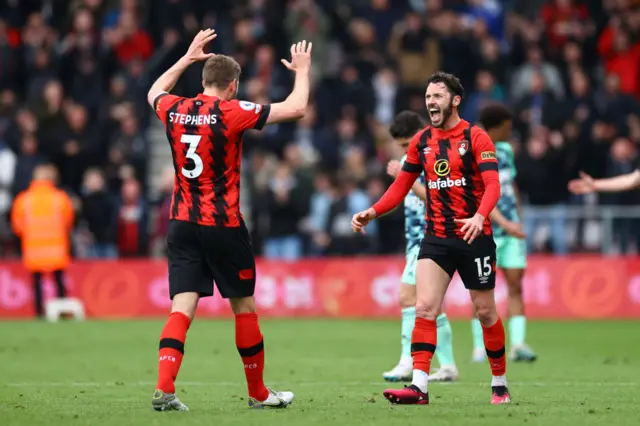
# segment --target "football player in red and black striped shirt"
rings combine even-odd
[[[148,92],[148,101],[165,127],[173,158],[175,178],[168,233],[169,290],[173,308],[160,337],[158,384],[152,400],[152,407],[158,411],[172,410],[185,411],[189,409],[175,396],[175,382],[183,356],[187,331],[194,317],[199,298],[213,295],[214,282],[222,297],[229,299],[235,317],[236,345],[243,362],[251,407],[286,407],[293,399],[293,392],[278,392],[267,388],[263,381],[264,357],[263,338],[259,326],[254,297],[255,277],[255,263],[250,238],[239,207],[243,131],[260,128],[268,124],[299,119],[304,116],[308,104],[311,43],[301,42],[291,47],[292,62],[282,60],[283,64],[296,74],[293,91],[284,102],[268,105],[262,105],[236,100],[241,66],[231,57],[204,52],[205,46],[216,37],[214,30],[203,30],[195,37],[186,55],[157,80]],[[192,99],[168,94],[183,72],[196,61],[205,61],[202,77],[203,93]]]
[[[495,247],[489,215],[500,197],[500,189],[495,146],[487,134],[459,117],[458,110],[465,91],[457,78],[450,74],[439,72],[429,78],[425,98],[432,124],[421,131],[411,141],[402,171],[381,199],[369,209],[353,216],[352,228],[359,233],[368,222],[394,209],[405,197],[420,174],[424,171],[426,187],[426,228],[418,259],[416,284],[417,288],[416,320],[412,338],[413,378],[412,385],[402,390],[386,390],[383,395],[393,403],[408,404],[428,404],[427,384],[432,356],[436,349],[437,333],[436,319],[452,276],[457,271],[469,291],[483,329],[484,341],[492,372],[492,403],[505,403],[510,401],[506,380],[505,337],[504,327],[497,313],[494,298],[495,276]]]

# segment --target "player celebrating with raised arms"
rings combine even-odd
[[[431,362],[437,343],[437,317],[452,276],[458,271],[470,296],[483,328],[484,341],[492,373],[492,404],[510,403],[506,379],[505,334],[503,324],[497,313],[494,294],[495,280],[495,249],[489,217],[500,196],[497,159],[494,144],[485,132],[460,118],[458,110],[465,92],[458,78],[450,74],[438,72],[429,77],[425,98],[432,124],[421,131],[412,138],[402,170],[391,186],[374,206],[353,216],[352,227],[355,232],[361,232],[370,221],[393,210],[406,197],[420,173],[424,172],[427,189],[426,228],[418,259],[416,283],[416,320],[412,336],[413,377],[411,386],[398,390],[384,390],[384,395],[392,404],[429,404],[428,381]]]
[[[239,208],[242,135],[248,129],[261,129],[264,125],[303,118],[306,110],[309,94],[309,72],[311,61],[311,43],[300,42],[291,47],[291,61],[282,60],[283,64],[296,74],[293,91],[283,102],[270,105],[257,105],[250,102],[236,100],[241,68],[233,58],[204,52],[205,46],[216,37],[214,30],[208,29],[197,34],[185,55],[152,85],[147,100],[165,126],[173,158],[175,177],[168,232],[169,293],[172,300],[171,312],[160,336],[157,388],[152,399],[152,406],[155,411],[189,410],[175,395],[175,382],[183,358],[186,336],[200,298],[213,295],[213,281],[223,297],[229,299],[235,318],[235,342],[244,367],[248,390],[250,407],[286,407],[294,398],[293,392],[277,392],[266,387],[263,381],[264,347],[257,314],[254,293],[256,279],[255,261],[249,235]],[[206,61],[202,73],[203,92],[194,98],[185,98],[169,94],[183,72],[192,64],[199,61]]]
[[[504,104],[493,103],[481,108],[479,122],[495,144],[497,154],[501,194],[497,206],[491,214],[494,238],[497,248],[497,267],[501,269],[508,285],[508,307],[510,348],[510,358],[515,361],[533,362],[538,356],[525,344],[526,322],[522,292],[522,283],[527,261],[525,236],[520,223],[519,204],[517,188],[515,184],[516,172],[513,150],[508,140],[512,130],[512,114]],[[483,362],[486,358],[486,353],[484,348],[482,327],[478,318],[473,318],[472,323],[472,330],[474,346],[473,357],[474,362]]]
[[[411,355],[411,339],[416,317],[416,267],[421,243],[426,225],[425,218],[425,209],[426,193],[423,174],[421,174],[404,201],[406,253],[406,264],[402,277],[399,294],[399,300],[402,311],[401,336],[401,357],[399,363],[390,371],[383,373],[383,378],[388,381],[411,381],[413,372],[413,361]],[[403,150],[405,154],[401,161],[392,160],[388,163],[387,170],[388,174],[395,178],[399,173],[406,158],[406,153],[412,138],[427,125],[419,114],[411,111],[403,111],[397,115],[389,130],[391,135]],[[452,381],[458,379],[458,373],[453,356],[452,341],[452,329],[446,314],[442,313],[437,317],[438,349],[435,354],[440,364],[439,370],[434,374],[429,376],[430,381]]]

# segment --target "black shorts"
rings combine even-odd
[[[214,292],[214,282],[223,298],[237,298],[253,296],[255,288],[255,261],[249,233],[243,222],[240,227],[232,228],[205,226],[177,220],[171,220],[168,226],[167,241],[168,245],[169,287],[171,300],[177,293],[196,292],[202,297],[212,296]]]
[[[443,269],[449,276],[453,277],[454,273],[458,272],[466,288],[470,290],[487,290],[494,289],[496,276],[496,245],[491,235],[478,236],[471,245],[459,238],[441,238],[433,236],[425,236],[422,241],[418,259],[431,259]]]

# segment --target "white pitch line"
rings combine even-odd
[[[132,386],[141,387],[154,386],[156,382],[147,381],[125,382],[114,381],[112,382],[20,382],[0,383],[0,387],[76,387],[105,387]],[[514,388],[521,386],[541,387],[550,386],[563,386],[567,387],[571,386],[624,387],[640,387],[640,382],[556,382],[552,381],[542,382],[527,382],[509,381]],[[327,382],[314,381],[310,382],[277,382],[269,383],[275,386],[309,387],[332,386],[338,387],[343,386],[393,386],[393,383],[388,383],[381,381],[337,381]],[[187,381],[183,382],[179,381],[175,385],[190,387],[213,387],[220,386],[224,387],[241,386],[246,386],[245,382],[193,382]],[[487,385],[485,381],[481,382],[477,381],[463,381],[454,383],[448,382],[435,384],[456,385]]]

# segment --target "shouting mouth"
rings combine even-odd
[[[439,123],[442,118],[442,112],[440,108],[436,107],[430,107],[429,110],[429,114],[432,122]]]

